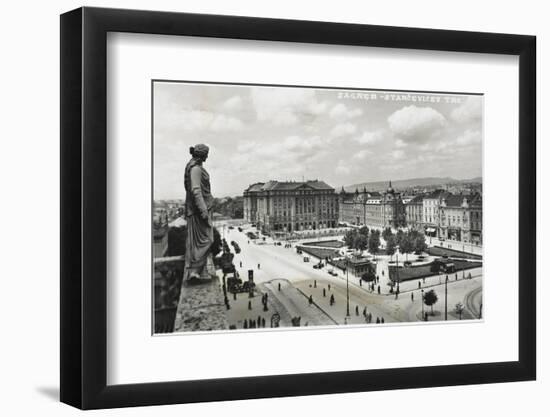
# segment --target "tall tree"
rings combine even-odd
[[[363,235],[368,238],[369,234],[369,228],[367,226],[363,226],[359,229],[358,233],[362,235]]]
[[[360,250],[362,251],[366,249],[368,244],[368,237],[361,233],[359,233],[355,236],[353,244],[355,249]]]
[[[421,233],[417,233],[417,234],[414,240],[414,251],[418,253],[421,253],[426,251],[427,249],[427,245],[425,237],[425,235]]]
[[[354,248],[354,244],[356,233],[355,229],[353,229],[348,231],[347,231],[345,235],[344,236],[344,242],[347,247],[352,249]]]
[[[433,289],[424,294],[424,303],[431,308],[431,312],[432,316],[434,315],[433,308],[434,304],[436,304],[438,300],[438,296]]]
[[[378,252],[380,245],[380,235],[378,231],[372,231],[368,240],[368,248],[369,252],[375,256]]]
[[[390,235],[386,240],[386,254],[389,255],[390,255],[390,260],[391,260],[396,251],[396,246],[395,239],[393,235]]]
[[[400,252],[405,254],[406,256],[406,260],[408,260],[408,254],[412,252],[414,248],[413,247],[413,243],[411,240],[410,236],[407,234],[403,234],[403,236],[401,239],[399,246],[399,250]]]
[[[383,230],[382,235],[383,238],[386,242],[392,235],[393,237],[393,233],[391,229],[391,228],[388,227]]]
[[[395,241],[396,245],[400,247],[401,245],[401,241],[405,235],[405,234],[402,230],[398,230],[396,234],[395,235]]]

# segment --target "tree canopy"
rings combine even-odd
[[[432,316],[433,314],[433,305],[437,303],[438,299],[438,297],[434,290],[430,290],[424,294],[424,303],[431,308]]]

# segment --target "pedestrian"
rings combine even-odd
[[[415,293],[411,292],[411,301],[414,301],[414,294]]]
[[[421,283],[422,282],[418,281],[418,289],[421,289]]]
[[[312,295],[310,295],[308,301],[309,301],[309,305],[312,305],[313,304],[313,300]]]
[[[384,319],[382,316],[381,320],[381,324],[384,324]]]
[[[252,307],[251,300],[249,300],[248,305],[248,310],[252,310]]]
[[[379,281],[379,277],[377,274],[376,279],[377,284]]]
[[[357,305],[355,309],[356,315],[357,316],[359,316],[359,309]]]
[[[258,316],[257,321],[257,327],[259,328],[261,325],[261,316]]]
[[[380,324],[380,319],[381,318],[377,317],[376,322],[376,324]]]
[[[260,267],[260,263],[258,263],[257,268],[259,271]]]
[[[242,269],[242,261],[240,261],[240,266]]]
[[[335,302],[335,299],[333,294],[332,293],[330,299],[330,303],[331,307]]]
[[[380,285],[378,285],[377,290],[378,294],[380,295],[381,292]]]
[[[317,284],[315,279],[314,282],[314,288],[317,288]]]
[[[266,326],[266,322],[265,318],[262,317],[262,323],[261,323],[263,328],[267,327]]]
[[[367,315],[366,307],[364,307],[363,312],[364,313],[362,313],[365,318]]]
[[[383,269],[382,272],[383,277],[385,274]]]
[[[330,292],[331,288],[331,286],[329,283],[328,285],[328,289]]]
[[[278,291],[281,291],[281,285],[282,284],[278,283]]]
[[[323,297],[326,297],[326,290],[327,289],[323,288]]]

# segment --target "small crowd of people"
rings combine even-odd
[[[266,326],[266,321],[264,317],[258,316],[257,319],[251,319],[251,318],[243,320],[243,328],[245,329],[260,328],[265,328]]]

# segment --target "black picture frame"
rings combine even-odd
[[[532,380],[536,378],[536,62],[536,40],[534,36],[302,21],[244,17],[94,8],[84,7],[61,15],[61,298],[61,401],[83,409],[89,409],[321,394]],[[107,226],[107,124],[106,95],[107,91],[106,50],[108,32],[120,32],[328,44],[515,55],[519,57],[519,285],[519,361],[507,362],[264,376],[108,386],[106,382],[107,369],[106,252]]]

